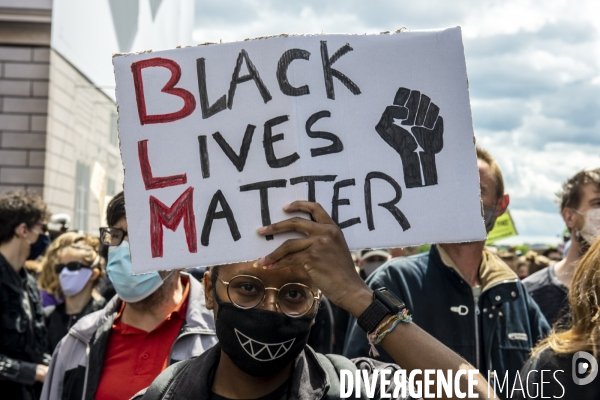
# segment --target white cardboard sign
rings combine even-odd
[[[134,272],[138,273],[253,260],[268,254],[291,235],[264,238],[254,231],[261,226],[291,217],[281,207],[298,199],[318,201],[340,226],[351,249],[397,247],[430,243],[483,240],[486,236],[481,214],[479,188],[465,61],[460,28],[375,35],[337,35],[283,36],[239,42],[118,56],[113,59],[116,77],[120,143],[125,173],[125,199]]]

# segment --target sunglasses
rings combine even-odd
[[[65,264],[57,264],[55,268],[57,274],[60,274],[64,268],[66,268],[70,271],[76,271],[81,269],[82,268],[86,268],[91,269],[91,266],[84,264],[79,261],[75,261]]]

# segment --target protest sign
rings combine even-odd
[[[125,197],[133,266],[135,273],[254,260],[269,253],[292,234],[264,238],[255,233],[256,228],[291,217],[281,210],[284,205],[300,199],[320,202],[342,229],[351,249],[411,246],[426,243],[484,240],[486,236],[481,213],[478,177],[464,55],[460,27],[442,30],[373,35],[338,35],[280,36],[239,42],[115,56],[113,60],[116,76],[120,142],[125,174]]]
[[[518,233],[515,226],[509,211],[507,210],[506,212],[496,219],[493,229],[489,233],[486,242],[487,245],[492,244],[500,239],[504,239],[509,237],[516,236]]]

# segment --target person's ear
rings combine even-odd
[[[499,198],[496,205],[496,217],[498,217],[505,213],[508,207],[510,202],[510,198],[508,194],[505,194]]]
[[[15,227],[14,234],[15,236],[20,238],[25,237],[28,232],[29,231],[27,226],[26,223],[22,223]]]
[[[574,229],[576,224],[577,218],[577,213],[574,212],[571,208],[565,207],[562,211],[561,209],[561,214],[565,223],[569,229],[569,230]]]
[[[205,298],[206,308],[210,310],[214,310],[214,295],[210,269],[203,274],[203,281]]]
[[[100,270],[97,268],[93,268],[92,271],[92,275],[90,279],[91,282],[95,281],[99,278],[100,274]]]

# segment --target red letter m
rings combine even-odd
[[[166,206],[152,195],[149,200],[150,206],[150,215],[151,219],[150,224],[151,244],[152,258],[162,258],[163,254],[163,226],[173,231],[177,229],[182,218],[184,222],[184,229],[189,252],[192,253],[197,253],[197,239],[193,206],[193,187],[190,187],[176,200],[170,208]]]

